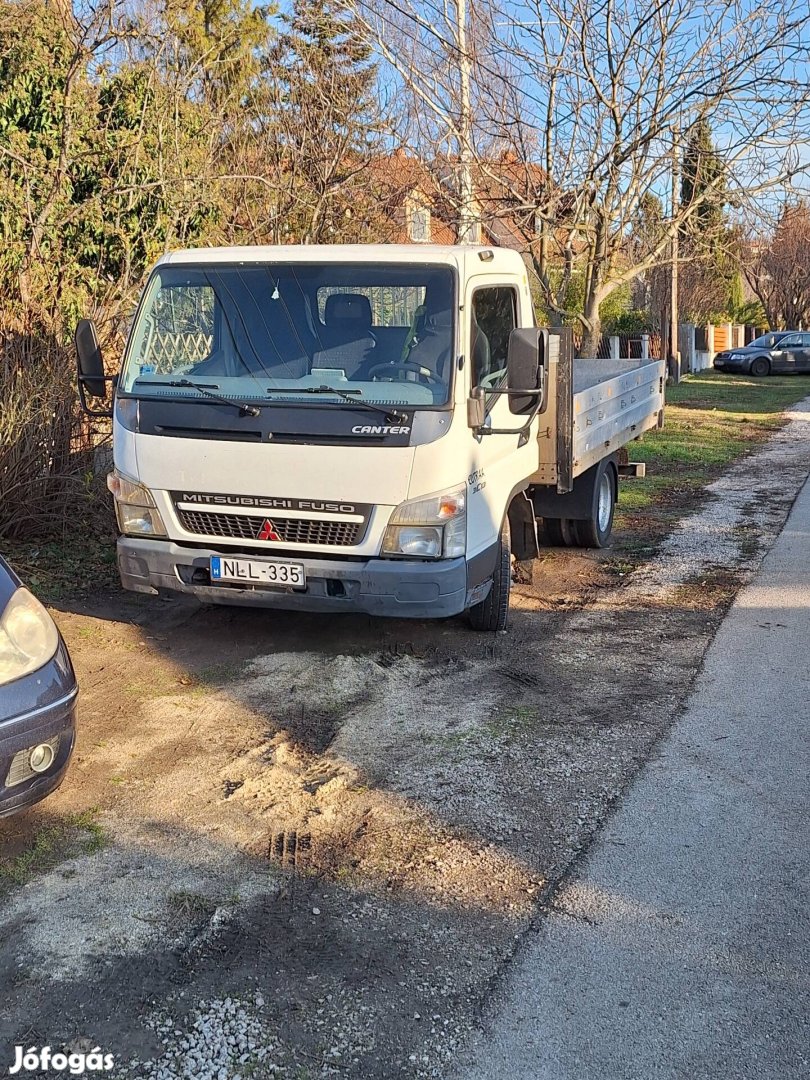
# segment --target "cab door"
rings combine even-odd
[[[520,446],[520,431],[526,417],[512,413],[507,394],[486,395],[486,416],[484,429],[505,429],[510,433],[476,434],[471,430],[471,464],[468,477],[468,506],[471,554],[484,549],[497,541],[511,497],[524,486],[528,478],[537,468],[538,451],[535,438],[531,436]],[[470,391],[480,386],[484,391],[505,389],[510,334],[515,328],[533,326],[534,318],[527,291],[518,287],[517,282],[475,276],[468,283],[465,306],[467,314],[465,351],[469,359],[467,366]]]

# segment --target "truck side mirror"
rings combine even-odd
[[[91,320],[83,319],[78,322],[74,337],[78,363],[78,377],[80,390],[94,398],[106,398],[107,390],[102,356],[95,327]]]
[[[540,411],[543,407],[545,395],[544,379],[548,337],[548,331],[540,328],[514,329],[510,334],[507,358],[507,384],[511,392],[509,398],[510,411],[514,414],[527,414],[538,407],[538,397],[537,393],[522,395],[513,392],[521,390],[530,391],[542,390],[540,397]]]

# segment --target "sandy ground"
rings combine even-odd
[[[246,611],[106,594],[56,613],[82,682],[80,743],[67,781],[56,795],[23,817],[0,823],[2,854],[25,851],[42,828],[94,807],[106,842],[92,854],[71,857],[0,899],[0,1066],[15,1045],[98,1046],[116,1055],[120,1077],[322,1077],[384,1078],[446,1076],[490,994],[553,899],[554,893],[683,704],[735,586],[749,579],[776,535],[810,467],[810,413],[797,410],[790,425],[714,484],[709,501],[682,522],[651,562],[623,578],[596,553],[550,552],[517,587],[510,630],[501,635],[475,635],[462,622],[412,623]]]

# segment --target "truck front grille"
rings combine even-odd
[[[287,544],[306,544],[328,546],[354,546],[360,541],[363,523],[318,519],[314,520],[273,516],[259,516],[178,509],[177,512],[182,526],[187,532],[205,536],[244,540],[266,539],[261,534],[266,531],[265,525],[270,522],[274,536],[268,537]]]

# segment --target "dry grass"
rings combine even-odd
[[[84,521],[97,500],[98,490],[93,468],[94,448],[102,436],[80,412],[75,385],[75,362],[73,351],[45,332],[0,324],[0,533],[0,537],[10,539],[58,537],[70,531],[78,520]]]

